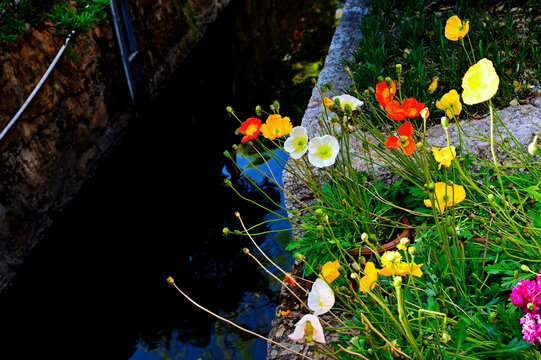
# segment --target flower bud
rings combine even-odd
[[[401,238],[398,244],[396,245],[397,249],[404,251],[406,251],[410,243],[410,241],[408,238],[404,237],[405,238]]]
[[[417,248],[413,246],[409,246],[411,247],[408,247],[408,253],[411,255],[409,256],[415,257],[417,254]]]
[[[400,64],[396,64],[396,73],[397,75],[401,75],[402,71],[402,65]]]
[[[361,236],[361,240],[365,242],[368,240],[368,234],[366,233],[362,233]]]
[[[224,179],[224,186],[226,187],[230,187],[232,186],[232,182],[228,179]]]
[[[295,253],[293,257],[295,260],[301,262],[305,260],[305,256],[303,254],[299,253]]]
[[[231,159],[231,155],[229,151],[227,150],[223,152],[224,156],[229,159]]]
[[[167,282],[171,285],[173,285],[175,283],[174,279],[170,276],[168,277],[167,278]]]
[[[256,113],[257,116],[261,116],[262,112],[262,107],[259,105],[257,105],[255,109]]]
[[[360,273],[361,269],[360,265],[356,262],[355,261],[350,264],[353,270]]]
[[[230,233],[230,229],[228,227],[224,227],[222,231],[223,235],[226,236]]]
[[[233,113],[234,112],[232,107],[231,106],[227,106],[226,109],[227,112],[229,113]]]
[[[363,94],[365,98],[368,98],[370,96],[370,92],[367,88],[366,90],[364,90]]]
[[[402,277],[400,276],[395,276],[393,279],[393,286],[394,284],[395,288],[397,288],[401,287],[402,283]]]
[[[513,272],[513,276],[517,281],[519,278],[519,272],[518,270],[514,270]]]
[[[390,87],[392,83],[392,79],[389,77],[387,77],[386,76],[385,81],[387,85],[388,86]]]
[[[446,117],[441,117],[441,124],[444,129],[447,129],[449,125],[449,119]]]
[[[425,147],[424,143],[421,141],[420,141],[416,144],[416,148],[417,147],[419,151],[423,151]]]
[[[530,269],[527,265],[523,264],[521,266],[521,270],[528,272],[530,271]]]
[[[249,254],[250,252],[248,248],[243,248],[243,253],[245,254]]]
[[[429,192],[434,192],[435,190],[435,185],[432,181],[431,183],[427,184],[427,190],[431,191]]]
[[[494,325],[496,323],[498,319],[499,313],[498,313],[494,311],[492,312],[491,312],[489,316],[490,316],[491,321]]]
[[[449,335],[445,330],[442,334],[441,341],[441,342],[446,343],[450,341],[451,339],[450,333]]]
[[[273,103],[273,109],[277,112],[279,112],[280,106],[279,102],[276,99]]]
[[[537,138],[535,138],[533,142],[531,142],[528,146],[528,152],[533,156],[535,156],[537,154],[538,150],[537,142]]]
[[[488,193],[487,198],[490,202],[493,202],[494,200],[494,196],[493,194],[489,194]]]
[[[316,235],[319,238],[323,238],[324,234],[324,227],[321,225],[317,225],[315,229]]]
[[[533,311],[535,307],[534,303],[531,303],[531,302],[527,304],[527,309],[531,311]]]
[[[377,77],[377,81],[379,82],[383,82],[384,80],[384,79],[381,75]]]

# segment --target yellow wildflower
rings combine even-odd
[[[323,276],[328,283],[332,283],[336,278],[340,276],[338,269],[340,266],[340,264],[338,260],[334,260],[336,261],[330,261],[324,264],[322,268],[321,272]]]
[[[278,114],[272,114],[267,118],[266,123],[261,126],[260,130],[264,137],[268,139],[273,140],[282,136],[290,133],[293,127],[289,117],[282,118],[282,116]]]
[[[388,268],[386,267],[380,270],[378,270],[378,274],[384,276],[402,276],[410,274],[418,277],[422,277],[423,273],[420,267],[424,264],[417,264],[413,262],[412,263],[408,263],[402,261]]]
[[[461,21],[458,16],[454,15],[447,20],[445,28],[445,37],[452,41],[458,41],[459,37],[464,38],[469,30],[469,21]]]
[[[383,267],[388,268],[393,268],[391,267],[400,263],[402,259],[402,255],[397,251],[386,251],[381,257],[381,262]]]
[[[434,200],[438,210],[441,214],[447,206],[452,206],[464,200],[466,196],[465,190],[463,186],[454,184],[451,186],[443,182],[436,182],[435,187]],[[428,207],[432,207],[432,203],[429,199],[425,199],[424,204]]]
[[[462,105],[460,101],[460,97],[456,90],[453,89],[441,97],[443,98],[436,102],[436,107],[441,110],[445,111],[446,116],[451,119],[455,116],[459,115],[462,109]]]
[[[439,164],[438,169],[438,171],[441,167],[443,165],[448,168],[451,164],[452,160],[456,157],[456,151],[454,146],[448,146],[450,147],[446,147],[439,150],[436,148],[432,147],[432,152],[435,159]]]
[[[465,74],[462,80],[462,86],[464,90],[462,94],[462,97],[465,104],[471,105],[483,102],[493,97],[498,90],[499,82],[499,77],[495,70],[493,64],[490,60],[483,58],[475,64],[471,66]]]
[[[439,77],[435,77],[437,78],[434,78],[430,85],[429,84],[428,90],[430,94],[434,93],[434,92],[437,88]]]

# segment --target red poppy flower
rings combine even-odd
[[[418,103],[416,99],[410,98],[403,100],[402,104],[406,117],[410,118],[414,118],[420,115],[421,112],[424,108],[425,107],[423,103]]]
[[[256,118],[249,118],[241,124],[239,131],[241,134],[245,134],[245,135],[241,141],[242,142],[246,142],[250,140],[254,139],[259,135],[261,126],[261,120]]]
[[[385,107],[388,103],[392,101],[396,92],[396,84],[391,79],[391,83],[390,87],[385,81],[381,82],[376,85],[376,100],[380,105]]]
[[[401,137],[391,136],[388,137],[385,142],[385,146],[390,149],[396,149],[402,146],[403,154],[410,156],[414,151],[416,146],[414,141],[411,136],[413,131],[411,122],[405,122],[398,128],[398,133]]]
[[[406,116],[406,114],[402,105],[396,100],[392,100],[392,101],[388,103],[385,107],[386,112],[387,111],[388,115],[391,119],[399,121],[404,119]]]

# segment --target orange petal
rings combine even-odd
[[[398,138],[395,136],[390,136],[386,139],[385,144],[385,146],[390,149],[395,149],[399,148],[399,138]]]

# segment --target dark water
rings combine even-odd
[[[300,123],[300,110],[307,104],[311,87],[297,87],[283,81],[291,66],[280,61],[295,46],[294,31],[313,14],[313,2],[265,1],[233,1],[219,20],[208,31],[157,100],[142,109],[118,151],[105,161],[95,176],[66,210],[46,239],[33,253],[8,292],[0,297],[4,317],[0,319],[0,359],[158,359],[265,359],[266,343],[220,322],[192,305],[165,282],[172,275],[180,287],[196,301],[254,331],[267,335],[275,311],[278,287],[241,249],[253,246],[247,237],[222,235],[222,228],[241,229],[234,211],[240,211],[246,224],[252,225],[268,218],[269,214],[252,206],[223,186],[223,178],[228,177],[248,196],[260,202],[266,201],[234,169],[222,152],[241,140],[234,132],[239,122],[226,114],[225,107],[232,104],[241,118],[253,116],[255,105],[267,106],[281,94],[291,100],[289,106],[284,99],[281,113]],[[256,237],[262,248],[286,269],[292,261],[283,249],[288,237]],[[257,180],[275,200],[281,201],[282,192],[261,177]],[[319,38],[328,45],[333,29],[319,29]],[[288,223],[278,223],[275,227],[287,227]]]

